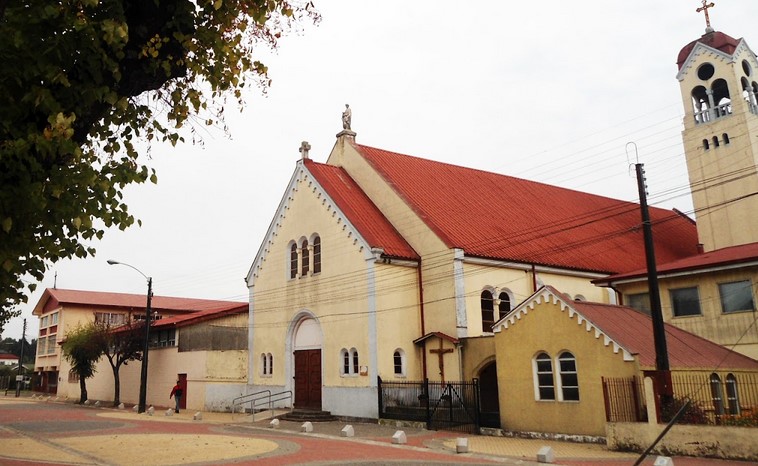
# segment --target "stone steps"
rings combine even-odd
[[[327,422],[335,420],[337,419],[329,411],[325,411],[302,409],[297,409],[297,408],[290,412],[276,417],[279,419],[287,421],[298,422],[303,422],[307,421],[314,422]]]

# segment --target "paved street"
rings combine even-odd
[[[190,411],[168,417],[159,409],[154,416],[139,415],[131,411],[25,398],[0,397],[0,465],[179,465],[254,464],[258,465],[327,464],[352,464],[369,465],[392,464],[510,464],[535,465],[537,451],[545,444],[553,447],[558,465],[628,465],[634,462],[636,455],[609,451],[599,445],[476,436],[469,436],[469,454],[455,454],[457,434],[402,427],[408,438],[407,445],[393,445],[390,440],[398,427],[374,424],[352,423],[356,435],[351,438],[340,437],[340,433],[346,422],[314,423],[314,433],[300,433],[300,423],[282,422],[277,429],[270,428],[268,419],[253,423],[247,416],[222,413],[203,413],[203,420],[193,421]],[[675,465],[744,466],[749,463],[689,458],[675,458]],[[654,464],[652,457],[645,464]]]

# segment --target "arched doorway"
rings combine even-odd
[[[496,362],[492,361],[481,369],[479,373],[480,403],[480,424],[485,427],[489,427],[500,428],[500,420],[498,392],[497,371]]]
[[[294,407],[300,409],[321,410],[322,371],[321,364],[321,358],[322,336],[320,326],[314,318],[307,317],[300,320],[296,325],[293,338],[294,376]]]

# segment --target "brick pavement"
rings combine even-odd
[[[556,463],[574,466],[631,465],[637,455],[609,451],[602,445],[477,436],[469,436],[469,454],[455,454],[455,441],[460,434],[386,425],[353,423],[355,438],[339,437],[345,422],[314,423],[314,433],[300,433],[300,423],[281,421],[278,429],[269,428],[269,420],[250,421],[248,416],[219,413],[203,413],[203,421],[192,421],[192,413],[186,412],[168,417],[159,409],[154,416],[109,408],[84,407],[73,404],[0,397],[0,465],[59,464],[113,465],[244,464],[271,465],[308,464],[441,464],[512,464],[535,465],[536,453],[543,444],[552,446],[556,455]],[[675,458],[675,466],[745,466],[749,463],[695,458]],[[391,444],[392,434],[399,428],[407,434],[408,444],[401,446]],[[653,457],[644,464],[653,465]]]

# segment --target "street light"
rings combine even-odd
[[[131,265],[113,260],[107,260],[108,265],[123,265],[132,268],[146,278],[148,287],[147,296],[147,300],[145,316],[145,336],[141,366],[140,388],[138,409],[138,413],[142,413],[146,411],[147,379],[148,367],[149,334],[151,309],[152,287],[152,277],[147,276],[137,268]]]

